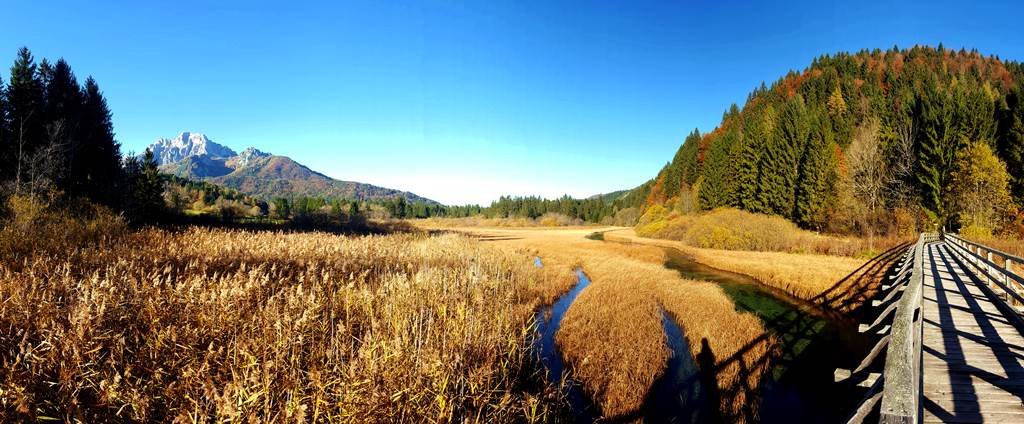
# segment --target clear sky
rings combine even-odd
[[[112,108],[117,136],[126,151],[140,151],[157,138],[173,136],[182,131],[202,132],[237,151],[249,146],[287,156],[335,178],[365,182],[411,191],[447,204],[488,203],[502,194],[584,196],[636,186],[654,175],[670,159],[689,130],[712,130],[730,103],[742,103],[749,91],[763,81],[772,82],[790,69],[803,69],[820,53],[924,44],[971,48],[1017,61],[1024,59],[1023,11],[1019,2],[862,2],[796,1],[757,5],[736,2],[544,1],[313,2],[203,1],[53,1],[16,0],[5,2],[0,27],[0,58],[12,62],[17,48],[28,45],[38,57],[65,58],[80,77],[95,75]]]

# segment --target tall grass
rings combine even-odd
[[[843,311],[859,308],[871,295],[884,276],[887,266],[897,257],[891,254],[880,258],[871,267],[865,259],[817,254],[710,249],[694,247],[685,242],[638,237],[634,231],[626,229],[604,232],[604,240],[666,247],[676,249],[694,261],[720,269],[754,277],[761,283],[802,299],[816,302],[825,307]]]
[[[821,254],[869,258],[879,252],[899,243],[900,238],[890,237],[869,239],[859,238],[844,238],[817,234],[801,229],[791,222],[779,216],[752,213],[732,208],[721,208],[699,214],[681,214],[660,212],[655,205],[640,222],[635,230],[639,236],[681,241],[694,247],[725,250],[762,251]]]
[[[750,314],[738,312],[729,298],[716,284],[683,279],[675,272],[664,267],[666,256],[663,249],[652,246],[618,244],[586,239],[593,229],[545,231],[503,229],[483,231],[468,229],[498,244],[537,253],[544,258],[545,268],[578,266],[583,268],[592,281],[579,295],[565,315],[556,340],[575,377],[595,401],[606,418],[630,417],[641,409],[652,384],[664,371],[669,353],[662,325],[662,310],[667,311],[684,329],[694,357],[698,354],[702,339],[707,339],[717,358],[729,358],[739,353],[741,360],[720,364],[723,369],[715,371],[715,379],[722,394],[720,409],[732,423],[750,419],[739,412],[743,409],[756,410],[756,390],[765,369],[761,360],[775,341],[764,337],[765,331],[758,318]],[[765,342],[744,350],[752,342],[759,339]]]
[[[414,224],[427,228],[479,227],[553,227],[582,226],[587,224],[582,220],[557,213],[550,212],[536,218],[522,217],[494,218],[488,218],[482,215],[470,217],[454,218],[435,217],[413,220]]]
[[[990,235],[968,234],[964,233],[963,237],[971,241],[999,250],[1008,254],[1020,257],[1024,257],[1024,239],[1014,235],[1005,234],[1000,236]],[[1017,264],[1018,268],[1024,266],[1021,264]]]
[[[552,284],[564,286],[566,274],[535,270],[529,257],[489,247],[462,236],[401,235],[349,237],[320,233],[292,234],[199,229],[176,232],[147,229],[98,242],[86,248],[58,248],[27,253],[12,248],[11,235],[21,233],[4,226],[5,259],[0,270],[0,421],[54,420],[92,422],[127,421],[367,422],[542,421],[556,417],[563,405],[557,390],[540,383],[529,352],[533,312]],[[20,261],[7,260],[17,253]]]

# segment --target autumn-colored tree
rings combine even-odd
[[[883,193],[889,178],[879,138],[880,124],[875,120],[870,120],[855,130],[852,142],[847,151],[847,156],[849,167],[849,177],[847,182],[850,186],[850,191],[856,200],[863,204],[866,214],[862,219],[864,230],[870,238],[874,236],[878,225],[877,219],[879,210],[883,203]]]
[[[958,152],[955,167],[951,174],[951,185],[947,198],[952,210],[957,214],[964,233],[975,234],[989,234],[998,227],[1009,217],[1013,207],[1009,189],[1010,178],[1005,165],[985,142],[974,142]]]

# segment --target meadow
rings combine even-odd
[[[62,223],[59,240],[35,239],[33,250],[15,241],[29,230],[42,237],[51,226],[35,229],[23,215],[4,226],[0,282],[0,421],[50,420],[92,422],[126,421],[187,422],[232,421],[261,422],[526,422],[549,421],[565,412],[559,389],[543,381],[530,353],[534,309],[572,284],[572,273],[534,267],[530,256],[455,235],[398,234],[356,237],[316,233],[257,232],[193,228],[175,231],[159,229],[127,230],[112,216]],[[107,234],[105,227],[125,230]]]
[[[583,226],[587,224],[582,220],[557,213],[550,212],[534,218],[520,216],[500,217],[493,217],[489,218],[482,215],[455,218],[443,217],[433,217],[416,220],[417,225],[429,228],[490,227],[502,228],[507,227],[558,227]]]

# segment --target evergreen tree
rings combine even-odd
[[[798,95],[786,103],[778,122],[770,131],[769,143],[766,147],[767,151],[762,163],[763,177],[760,181],[761,185],[761,192],[767,207],[772,212],[793,219],[795,212],[795,190],[798,177],[800,157],[807,142],[809,131],[806,119],[807,115],[802,98]]]
[[[2,77],[0,77],[0,183],[13,179],[13,171],[16,167],[13,152],[13,145],[8,129],[8,120],[7,89]],[[0,190],[2,190],[3,186],[0,186]]]
[[[127,175],[129,191],[125,194],[129,197],[127,202],[128,206],[127,211],[130,219],[137,223],[158,221],[162,218],[166,209],[163,198],[165,181],[159,172],[155,158],[151,150],[147,149],[141,161],[133,156],[127,160],[125,170]]]
[[[810,138],[804,149],[800,163],[799,177],[797,181],[794,217],[796,222],[805,227],[820,229],[824,227],[830,207],[835,201],[835,188],[837,180],[835,152],[837,148],[832,139],[830,126],[824,125],[819,121],[816,129],[810,133]]]
[[[1006,164],[1007,169],[1010,174],[1010,181],[1011,191],[1017,204],[1024,206],[1024,90],[1018,87],[1007,95],[1006,99],[999,112],[999,127],[997,137],[997,150],[1001,158]]]
[[[955,125],[953,98],[948,93],[943,91],[932,82],[925,85],[925,92],[921,95],[916,111],[921,128],[918,137],[918,170],[917,177],[922,197],[922,206],[933,215],[933,219],[942,225],[948,217],[947,211],[943,202],[950,172],[953,168],[957,151],[962,141]]]
[[[72,175],[81,193],[99,202],[110,205],[115,203],[122,179],[120,166],[121,160],[120,144],[115,140],[111,113],[96,81],[90,76],[85,83],[79,130],[78,152],[76,160],[78,165],[72,169]]]
[[[74,194],[78,194],[81,170],[83,164],[80,152],[81,145],[78,131],[82,104],[82,93],[77,81],[66,61],[60,58],[54,66],[40,66],[46,72],[39,72],[44,76],[46,102],[43,115],[48,141],[57,145],[62,155],[59,186]]]
[[[44,97],[43,86],[32,53],[24,46],[19,51],[14,64],[11,69],[11,76],[7,90],[9,131],[11,135],[11,154],[13,158],[13,178],[19,187],[29,179],[31,160],[43,146],[45,134],[43,115]]]
[[[291,206],[289,201],[285,198],[278,197],[273,199],[272,203],[274,207],[274,214],[277,218],[282,219],[288,219],[291,214]]]
[[[759,213],[767,213],[769,210],[761,194],[763,172],[761,165],[764,161],[762,157],[767,151],[766,147],[774,125],[774,113],[769,109],[767,112],[754,113],[746,117],[743,128],[740,153],[737,159],[737,167],[735,175],[737,187],[736,196],[736,206],[749,211]]]

